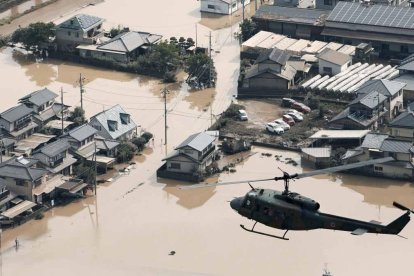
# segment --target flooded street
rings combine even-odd
[[[90,67],[54,60],[38,63],[9,48],[0,51],[0,90],[3,96],[0,105],[2,111],[16,104],[19,98],[44,86],[56,92],[63,88],[65,104],[75,106],[80,104],[78,81],[80,72],[86,79],[86,90],[83,103],[88,117],[119,102],[142,128],[155,134],[155,145],[145,150],[132,171],[114,182],[100,185],[96,196],[66,206],[55,208],[45,213],[45,217],[3,232],[1,238],[0,275],[36,275],[40,274],[79,275],[97,274],[103,275],[321,275],[325,262],[334,275],[405,275],[412,271],[411,259],[414,254],[414,221],[401,232],[408,240],[393,236],[368,234],[361,236],[353,236],[346,232],[322,230],[288,233],[289,241],[282,241],[248,233],[239,228],[239,223],[250,227],[253,223],[241,217],[230,208],[228,201],[249,191],[248,184],[234,185],[196,190],[179,190],[176,186],[183,183],[156,178],[155,171],[162,163],[161,159],[190,134],[207,129],[211,122],[210,105],[214,114],[220,114],[230,103],[236,91],[239,63],[239,43],[233,36],[240,16],[216,18],[212,16],[200,17],[199,2],[194,0],[148,1],[107,0],[101,4],[89,7],[80,11],[108,19],[106,24],[128,26],[133,29],[161,34],[166,38],[173,36],[195,37],[196,25],[199,45],[207,46],[209,30],[212,30],[214,59],[218,74],[217,88],[203,91],[190,91],[181,75],[178,84],[168,85],[168,145],[164,147],[163,86],[158,79]],[[387,224],[403,213],[391,205],[393,200],[414,208],[414,186],[410,183],[339,174],[300,179],[291,184],[291,189],[318,201],[323,212],[365,220],[377,220]],[[290,173],[303,171],[300,166],[296,167],[275,160],[274,154],[282,155],[282,161],[289,157],[300,163],[299,154],[259,148],[252,149],[258,153],[236,166],[237,173],[220,175],[220,181],[273,177],[280,174],[278,166]],[[257,224],[257,230],[278,235],[281,231]],[[282,183],[261,183],[262,188],[282,189]],[[14,239],[19,238],[20,247],[15,251]],[[272,157],[261,156],[263,152],[272,153]],[[177,251],[174,256],[169,256],[169,251]]]

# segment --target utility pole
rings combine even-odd
[[[94,193],[96,197],[97,191],[97,160],[96,158],[97,154],[96,139],[94,142]]]
[[[83,79],[81,72],[79,78],[80,92],[81,108],[83,111],[83,97],[84,89],[83,85],[84,77]]]
[[[211,87],[211,65],[212,67],[211,60],[211,50],[212,52],[211,45],[211,30],[209,33],[209,64],[208,62],[209,70],[209,87]]]
[[[165,139],[165,144],[163,145],[167,145],[167,127],[168,129],[167,122],[167,95],[168,91],[165,83],[164,86],[163,92],[164,102],[164,123]]]
[[[62,103],[61,112],[61,122],[62,136],[64,133],[64,117],[63,112],[64,114],[64,108],[63,93],[64,93],[63,91],[63,87],[61,87],[61,105]]]
[[[195,46],[197,51],[197,49],[198,43],[197,45],[198,38],[197,27],[197,23],[195,23]]]

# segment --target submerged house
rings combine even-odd
[[[89,45],[96,44],[99,39],[104,36],[102,26],[104,19],[94,16],[83,14],[78,14],[71,18],[56,26],[56,39],[58,50],[71,52],[75,51],[76,47],[81,44],[85,44]]]
[[[247,5],[252,1],[248,0],[200,0],[201,5],[200,10],[202,12],[208,12],[222,14],[226,14],[228,15],[233,13],[245,6]]]
[[[33,92],[19,99],[19,103],[23,104],[32,109],[33,111],[33,120],[40,127],[42,127],[50,121],[54,119],[61,118],[61,116],[66,117],[68,114],[68,108],[70,107],[56,102],[57,94],[46,88]]]
[[[68,151],[70,146],[66,139],[60,139],[47,145],[46,145],[41,148],[33,154],[32,158],[39,160],[39,166],[49,171],[53,175],[59,174],[66,175],[72,175],[72,167],[77,161]]]
[[[364,161],[386,157],[392,157],[394,160],[385,163],[373,165],[369,167],[365,167],[361,170],[366,173],[382,177],[387,177],[401,179],[414,180],[414,149],[413,142],[399,139],[392,138],[385,134],[375,133],[369,133],[365,138],[361,146],[352,150],[348,150],[342,158],[343,162],[350,163]]]
[[[11,108],[5,111],[0,114],[0,132],[4,135],[11,138],[16,140],[20,140],[26,138],[32,134],[34,130],[38,125],[34,122],[32,120],[33,109],[32,109],[22,104]]]
[[[132,120],[131,115],[124,110],[120,105],[116,105],[91,117],[89,123],[92,127],[96,129],[98,135],[106,139],[121,141],[127,141],[131,139],[136,135],[138,125]]]
[[[160,177],[169,178],[187,181],[196,182],[201,180],[206,172],[207,167],[211,165],[214,160],[216,154],[214,142],[216,138],[206,133],[202,132],[190,136],[171,152],[167,157],[162,160],[167,162],[157,171],[157,176]]]
[[[242,85],[243,88],[256,89],[262,89],[283,90],[290,89],[294,85],[295,81],[296,69],[290,64],[289,59],[291,55],[285,51],[282,51],[275,48],[263,51],[256,60],[254,65],[247,70]]]
[[[120,34],[109,40],[97,45],[79,45],[77,48],[81,57],[84,58],[90,58],[104,60],[108,60],[120,62],[129,62],[137,59],[137,57],[145,53],[151,46],[160,42],[162,37],[161,35],[152,34],[145,32],[128,31]]]

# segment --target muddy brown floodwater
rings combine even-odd
[[[198,40],[201,45],[206,45],[208,32],[212,29],[214,56],[219,78],[216,89],[191,92],[183,81],[186,76],[180,76],[180,83],[169,86],[168,105],[168,147],[164,147],[162,86],[157,79],[89,67],[53,60],[37,63],[10,49],[0,51],[0,71],[1,111],[15,104],[21,96],[45,86],[55,91],[63,87],[66,104],[79,105],[79,89],[76,82],[81,72],[87,79],[84,105],[88,116],[117,103],[123,105],[142,128],[155,133],[155,146],[144,151],[130,174],[99,187],[97,196],[46,212],[45,217],[3,232],[1,238],[0,275],[37,275],[44,274],[75,275],[273,275],[321,275],[325,262],[334,275],[405,275],[412,271],[411,259],[414,254],[414,223],[409,224],[402,233],[408,240],[392,236],[365,235],[358,237],[343,232],[322,230],[289,233],[290,241],[281,241],[241,231],[239,224],[253,224],[231,210],[228,201],[247,192],[247,184],[185,191],[177,189],[180,182],[156,179],[155,172],[167,152],[192,133],[206,129],[210,123],[209,107],[212,103],[213,114],[220,114],[230,102],[236,90],[239,61],[239,45],[233,36],[240,16],[215,18],[198,14],[199,2],[192,0],[146,1],[107,0],[103,3],[81,11],[107,18],[107,24],[121,24],[139,30],[159,33],[165,36],[194,36],[196,23],[198,30]],[[393,199],[414,208],[414,190],[411,183],[336,174],[298,180],[292,184],[292,189],[321,202],[321,211],[367,220],[375,219],[387,223],[402,213],[391,206]],[[279,174],[277,167],[293,172],[302,172],[301,166],[294,167],[278,161],[273,157],[262,157],[261,152],[283,155],[282,161],[289,157],[300,162],[298,154],[258,148],[252,148],[257,153],[236,166],[237,173],[220,175],[221,181],[269,177]],[[274,233],[280,233],[276,230],[258,224],[258,230]],[[263,182],[262,187],[280,189],[282,185]],[[14,247],[15,237],[21,242],[17,251]],[[169,251],[177,251],[174,256],[169,256]]]

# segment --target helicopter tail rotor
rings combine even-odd
[[[414,211],[411,209],[410,209],[407,207],[399,203],[394,201],[393,203],[393,207],[394,206],[404,211],[408,211],[414,214]]]

